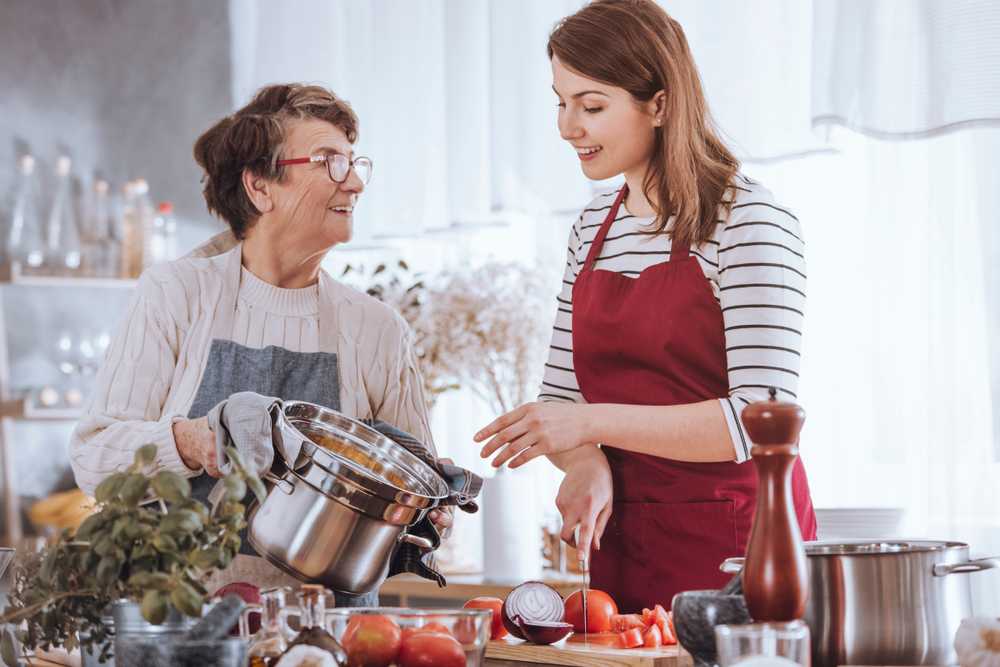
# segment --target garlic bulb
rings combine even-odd
[[[990,618],[969,618],[962,621],[955,637],[954,645],[961,667],[1000,667],[1000,619]]]
[[[300,644],[290,648],[281,657],[276,664],[276,667],[338,667],[336,659],[329,653],[317,647],[304,644]]]

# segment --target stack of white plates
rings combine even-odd
[[[818,540],[885,538],[898,537],[904,511],[900,508],[816,508]]]

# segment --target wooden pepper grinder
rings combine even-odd
[[[743,588],[748,610],[756,622],[785,622],[804,617],[808,591],[806,556],[794,506],[792,491],[792,471],[798,452],[798,438],[806,414],[797,404],[776,401],[776,388],[769,389],[770,400],[753,403],[744,409],[741,419],[753,444],[752,455],[759,479],[756,510],[743,573]]]

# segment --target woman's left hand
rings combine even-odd
[[[584,415],[585,405],[551,402],[535,402],[525,404],[499,417],[475,435],[474,440],[480,442],[493,436],[481,451],[481,457],[486,458],[499,451],[491,464],[497,468],[512,459],[509,468],[516,468],[541,455],[549,455],[573,449],[587,443]]]

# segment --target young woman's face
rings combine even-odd
[[[579,157],[584,174],[590,179],[601,180],[621,174],[645,169],[654,148],[656,117],[651,104],[638,103],[625,89],[601,83],[585,77],[563,65],[557,56],[552,56],[551,63],[553,78],[553,88],[559,100],[558,125],[561,136],[573,146]]]

